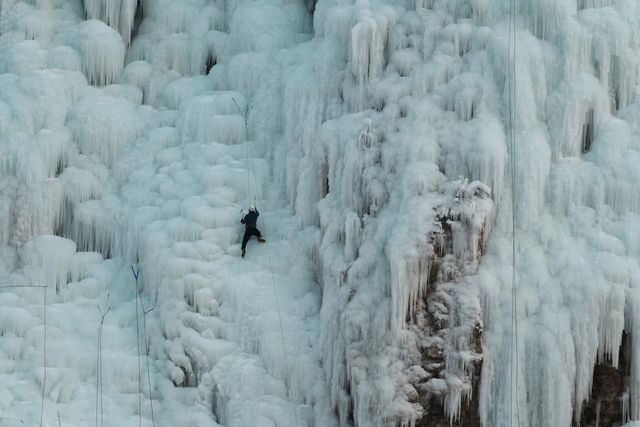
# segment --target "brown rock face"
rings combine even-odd
[[[445,412],[443,403],[441,398],[429,392],[420,393],[419,403],[425,408],[425,415],[416,423],[416,427],[481,427],[478,410],[478,401],[476,397],[478,395],[480,376],[482,362],[481,360],[474,363],[474,370],[477,374],[472,378],[473,398],[468,402],[463,402],[460,412],[460,416],[456,422],[451,423],[448,416]],[[480,346],[481,334],[478,334],[476,342]]]
[[[627,388],[627,378],[629,374],[628,355],[628,334],[624,333],[622,347],[620,353],[619,366],[615,369],[608,360],[594,367],[592,392],[590,399],[584,402],[583,410],[579,419],[579,423],[574,420],[573,427],[615,427],[624,424],[622,408],[622,397]]]
[[[484,226],[474,230],[472,222],[462,214],[463,210],[451,209],[439,218],[430,240],[434,250],[429,264],[431,268],[428,288],[415,319],[407,319],[421,339],[422,368],[429,374],[421,383],[414,385],[419,394],[416,400],[424,409],[424,415],[415,425],[421,427],[449,427],[453,426],[480,427],[477,399],[482,365],[482,338],[483,328],[479,303],[475,308],[469,309],[469,299],[479,299],[478,290],[465,278],[476,270],[483,247],[489,219],[485,218]],[[468,253],[474,253],[473,257],[461,257],[453,248],[454,233],[477,237]],[[447,407],[454,411],[457,405],[449,405],[447,401],[457,394],[451,390],[457,387],[461,401],[459,412],[455,414],[447,413]]]

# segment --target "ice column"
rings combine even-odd
[[[84,0],[84,6],[88,19],[96,19],[104,22],[111,27],[119,31],[126,45],[130,44],[131,32],[133,27],[136,10],[137,0]]]
[[[397,12],[391,6],[384,6],[379,9],[371,10],[368,0],[359,0],[356,4],[358,21],[351,30],[351,50],[349,59],[351,72],[359,86],[358,99],[355,100],[357,109],[362,108],[365,93],[365,86],[370,80],[374,80],[382,76],[385,67],[387,63],[387,40],[390,27],[398,20]]]
[[[135,106],[125,99],[106,96],[97,96],[95,97],[86,97],[79,102],[70,110],[67,124],[72,131],[74,139],[78,144],[82,153],[89,155],[94,154],[107,166],[111,166],[122,149],[126,146],[134,142],[141,131],[141,119]]]
[[[58,292],[67,282],[67,277],[69,273],[71,260],[76,251],[76,246],[75,242],[64,238],[48,235],[41,235],[28,242],[22,249],[22,256],[24,261],[24,265],[29,267],[30,272],[30,276],[32,280],[31,285],[54,287]]]
[[[123,69],[125,52],[125,46],[122,38],[120,34],[102,22],[97,20],[91,20],[80,23],[76,28],[76,30],[70,37],[69,43],[80,51],[82,63],[82,68],[90,84],[99,85],[104,85],[112,83],[116,81]]]

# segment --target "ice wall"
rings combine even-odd
[[[476,29],[469,20],[457,26],[455,12],[439,5],[434,9],[360,1],[352,5],[319,2],[315,8],[313,49],[319,52],[311,69],[306,62],[290,73],[312,73],[312,80],[321,83],[319,92],[309,81],[291,77],[285,85],[285,141],[292,149],[279,155],[276,147],[274,163],[287,166],[279,179],[288,199],[306,224],[321,226],[316,258],[317,278],[324,290],[319,347],[332,404],[337,410],[341,425],[414,424],[429,419],[430,398],[446,407],[443,419],[458,422],[463,402],[469,401],[480,358],[479,335],[482,325],[478,284],[466,278],[475,271],[494,218],[494,201],[502,196],[507,154],[497,99],[500,95],[492,78],[486,30]]]
[[[634,242],[637,191],[629,187],[636,179],[637,136],[636,89],[638,82],[637,29],[638,9],[634,2],[516,2],[514,32],[508,33],[508,2],[421,2],[405,4],[360,1],[353,4],[317,2],[314,17],[314,49],[319,53],[312,71],[306,63],[296,70],[313,73],[321,92],[293,77],[286,82],[285,101],[287,112],[286,142],[293,148],[279,159],[287,168],[279,180],[290,202],[307,225],[319,221],[318,279],[324,286],[320,345],[333,403],[343,423],[371,424],[429,422],[429,412],[438,412],[420,400],[429,394],[441,396],[449,420],[457,422],[472,383],[469,367],[480,358],[473,351],[474,328],[484,329],[482,381],[477,394],[482,425],[510,424],[510,345],[517,340],[516,406],[520,425],[568,425],[579,418],[592,393],[593,367],[599,362],[619,366],[624,333],[633,335],[632,298],[638,277],[638,259]],[[440,372],[423,372],[410,354],[445,334],[403,331],[406,320],[414,318],[424,331],[430,323],[416,319],[423,311],[451,329],[460,334]],[[470,204],[469,219],[449,225],[444,208],[456,193],[444,191],[445,183],[461,179],[482,181],[496,208],[486,210],[475,200]],[[515,44],[515,146],[508,144],[508,79],[510,33]],[[620,423],[633,418],[634,357],[631,349],[629,383],[618,391]],[[446,226],[451,227],[451,258],[429,274],[435,261],[432,242]],[[516,244],[516,260],[518,335],[511,332],[511,245]],[[494,230],[482,262],[477,262],[492,225]],[[515,244],[510,226],[514,220],[516,229]]]
[[[296,220],[267,189],[271,168],[264,157],[269,149],[251,140],[255,128],[273,126],[264,112],[277,111],[280,99],[273,97],[259,106],[262,115],[251,114],[248,129],[245,120],[252,103],[249,94],[236,91],[234,80],[251,82],[253,69],[225,72],[234,57],[266,65],[269,55],[282,55],[282,49],[309,38],[310,16],[303,5],[274,1],[261,3],[258,8],[207,1],[144,1],[108,1],[0,2],[0,275],[1,309],[0,372],[4,386],[1,399],[2,421],[37,425],[41,402],[46,425],[57,417],[63,425],[86,425],[103,416],[111,424],[152,423],[154,419],[173,425],[332,425],[333,421],[319,364],[313,352],[320,298],[311,274],[309,232],[296,247],[287,240],[298,231]],[[260,224],[276,257],[262,247],[250,247],[251,262],[240,259],[240,209],[257,203],[262,213]],[[283,76],[278,72],[269,80],[258,76],[263,89],[277,86]],[[259,38],[273,24],[278,28],[271,43]],[[277,140],[278,132],[260,133],[261,142]],[[136,371],[149,362],[149,374],[140,380]]]
[[[581,420],[582,408],[594,406],[593,374],[596,364],[623,371],[628,380],[619,390],[619,423],[640,418],[640,353],[636,334],[640,246],[638,180],[640,8],[631,0],[561,2],[542,0],[516,2],[514,30],[509,32],[509,2],[475,0],[361,1],[175,1],[167,0],[0,1],[0,283],[44,283],[59,321],[57,350],[95,335],[73,326],[113,294],[124,333],[135,335],[132,308],[138,305],[129,266],[138,272],[153,338],[145,348],[154,363],[151,396],[172,423],[244,425],[412,425],[457,424],[508,425],[516,415],[520,426],[566,426]],[[1,323],[12,344],[0,349],[8,371],[45,388],[36,356],[18,364],[19,355],[39,347],[41,290],[2,291],[12,309]],[[50,365],[57,380],[45,393],[52,409],[69,402],[84,407],[74,396],[88,389],[98,370],[88,359],[76,358],[80,375],[61,356]],[[258,202],[273,252],[257,253],[250,268],[238,258],[239,208]],[[110,361],[123,364],[108,385],[120,422],[141,411],[130,402],[133,351]],[[510,101],[516,106],[515,145],[511,145],[507,118]],[[20,393],[14,382],[2,410],[19,411],[11,400]],[[508,98],[509,66],[515,65],[515,99]],[[511,305],[514,244],[517,306]],[[189,420],[170,418],[191,406]],[[121,334],[112,344],[131,348]],[[63,316],[68,301],[75,304],[68,319]],[[518,318],[516,335],[511,327],[514,312]]]
[[[121,34],[123,42],[127,45],[130,43],[131,37],[135,22],[138,0],[84,0],[83,4],[88,19],[100,20],[116,30]]]
[[[524,425],[567,425],[580,419],[583,405],[598,398],[598,388],[591,389],[595,363],[606,363],[618,368],[622,356],[623,333],[633,335],[631,311],[638,280],[638,259],[626,234],[635,234],[631,219],[637,211],[635,193],[627,188],[636,172],[626,163],[637,156],[634,112],[638,79],[637,34],[638,10],[636,4],[625,2],[569,5],[535,1],[518,13],[519,24],[516,34],[516,107],[518,111],[515,144],[515,192],[511,199],[515,202],[516,262],[518,331],[515,340],[506,326],[512,307],[504,297],[511,286],[508,241],[512,237],[508,215],[498,215],[496,236],[477,275],[484,295],[486,349],[480,394],[481,417],[485,425],[508,425],[510,406],[504,364],[510,361],[510,342],[516,341],[517,371],[515,389],[517,414]],[[635,373],[627,372],[629,385],[620,385],[617,397],[622,402],[625,395],[634,395]],[[639,416],[622,410],[614,422],[624,422]],[[636,357],[631,349],[629,363]]]

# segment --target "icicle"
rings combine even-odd
[[[88,19],[96,20],[100,20],[116,30],[122,35],[125,45],[129,45],[134,21],[134,17],[138,0],[84,0],[84,6]]]
[[[71,142],[71,134],[67,131],[58,131],[54,132],[47,129],[41,131],[35,136],[34,141],[39,150],[42,155],[45,166],[46,177],[53,178],[60,174],[64,169],[67,162],[67,151]]]
[[[176,71],[183,75],[192,73],[192,62],[194,59],[193,50],[197,48],[203,49],[202,45],[196,44],[188,34],[182,33],[177,34],[171,34],[165,37],[157,43],[153,50],[154,55],[151,62],[156,68]],[[204,62],[202,57],[199,62]],[[204,53],[200,52],[200,56]]]
[[[351,30],[351,51],[349,59],[351,71],[359,85],[358,99],[354,101],[361,107],[364,100],[364,88],[367,82],[381,77],[387,62],[387,56],[386,47],[389,28],[395,24],[398,19],[397,13],[391,7],[385,7],[372,11],[367,0],[357,0],[356,5],[358,16],[358,21]]]
[[[579,10],[591,8],[603,8],[612,6],[615,4],[615,0],[577,0]]]
[[[407,318],[412,316],[416,308],[416,304],[422,299],[429,283],[433,253],[432,247],[428,246],[415,248],[407,247],[406,239],[398,239],[404,243],[397,246],[390,249],[391,287],[392,308],[391,323],[393,329],[403,329]]]
[[[4,218],[6,220],[0,222],[0,245],[4,246],[9,244],[10,239],[11,235],[11,215],[13,200],[13,195],[9,193],[6,188],[0,187],[0,218]]]
[[[622,393],[621,398],[620,397],[621,403],[622,423],[625,423],[629,421],[629,394],[628,390],[626,390]]]
[[[490,6],[491,2],[488,0],[471,0],[471,6],[474,22],[480,25],[485,25],[490,17]]]
[[[372,32],[371,27],[375,25],[375,21],[362,22],[362,17],[361,21],[356,24],[351,31],[352,34],[351,39],[352,52],[351,50],[351,68],[357,82],[364,83],[369,79],[369,55],[371,34]]]
[[[346,262],[351,262],[356,258],[360,246],[361,236],[361,224],[360,219],[354,212],[348,212],[345,224],[345,242],[344,249]]]
[[[74,210],[74,216],[73,233],[74,239],[78,244],[79,249],[83,251],[93,251],[101,253],[104,258],[110,258],[112,253],[112,248],[120,207],[117,201],[113,199],[103,199],[100,201],[91,200],[77,205]]]
[[[14,30],[24,34],[25,38],[30,40],[43,39],[47,39],[52,35],[54,26],[52,17],[49,10],[38,10],[21,2],[16,5],[12,12],[12,19],[3,21],[9,24],[11,30]],[[0,5],[0,16],[2,13],[2,5]]]
[[[203,95],[192,99],[184,106],[182,120],[180,128],[183,142],[195,141],[205,143],[237,144],[245,141],[245,126],[244,119],[238,112],[232,99],[236,99],[242,109],[245,102],[242,96],[230,92],[213,95]]]
[[[96,154],[107,166],[111,166],[122,149],[126,146],[134,142],[141,131],[141,124],[138,113],[133,104],[125,100],[107,96],[98,96],[96,97],[86,97],[76,104],[69,113],[68,124],[82,152],[86,154]]]
[[[210,88],[210,82],[205,76],[198,76],[193,78],[185,78],[174,80],[166,85],[162,92],[163,103],[167,108],[175,110],[179,109],[183,101],[190,99]]]
[[[320,35],[333,38],[336,40],[335,48],[342,50],[346,46],[348,46],[351,35],[350,30],[355,24],[356,17],[352,7],[334,7],[329,9],[322,25],[318,22],[322,19],[323,15],[319,9],[314,15],[314,27]],[[348,59],[346,50],[342,51],[344,60]]]
[[[53,288],[58,291],[66,285],[71,261],[76,251],[76,243],[70,240],[54,236],[46,235],[36,237],[25,244],[22,250],[22,255],[25,265],[33,268],[32,273],[32,285],[45,286]]]
[[[316,143],[316,136],[322,122],[326,103],[321,89],[314,78],[308,78],[315,74],[313,70],[306,67],[301,67],[291,75],[285,85],[284,92],[283,118],[284,122],[284,136],[287,148],[282,152],[285,157],[282,161],[286,163],[287,167],[282,178],[290,203],[302,217],[305,224],[314,224],[317,220],[317,213],[314,205],[321,197],[321,186],[317,184],[320,180],[316,166],[319,149]]]
[[[177,241],[191,241],[199,239],[203,231],[203,227],[198,224],[181,217],[170,218],[166,223],[167,232],[171,238]]]
[[[146,94],[153,68],[148,62],[140,60],[128,63],[124,69],[120,78],[121,82],[135,85],[141,89]]]
[[[490,188],[478,181],[470,183],[465,180],[464,182],[458,181],[454,183],[452,189],[455,193],[455,199],[446,207],[448,223],[452,231],[452,239],[453,253],[457,258],[473,265],[477,265],[481,252],[484,248],[486,236],[490,233],[493,209],[494,205],[490,198],[491,192]]]
[[[15,4],[21,2],[18,0],[3,0],[0,4],[0,18],[4,18],[6,14]]]
[[[42,234],[54,234],[62,206],[62,188],[59,180],[51,178],[30,186],[23,184],[17,186],[16,195],[11,207],[12,214],[8,217],[11,225],[10,230],[10,243],[15,246],[20,247],[33,237]]]
[[[542,39],[554,42],[561,31],[562,26],[568,17],[576,14],[576,7],[575,0],[563,2],[557,2],[553,0],[540,0],[533,2],[527,2],[523,3],[525,10],[525,16],[530,17],[530,24],[532,32],[538,37]]]
[[[630,335],[630,358],[629,362],[630,368],[628,399],[629,417],[632,421],[640,419],[640,338],[638,334],[640,322],[640,295],[637,290],[632,290],[628,296],[628,304],[626,308],[626,313],[628,320]]]
[[[470,384],[464,384],[458,377],[450,375],[446,375],[447,387],[447,392],[444,403],[445,414],[448,418],[451,425],[459,421],[461,408],[463,400],[470,391]]]
[[[583,151],[583,127],[585,123],[585,118],[591,117],[588,111],[593,110],[593,121],[588,125],[597,130],[602,121],[608,116],[609,104],[608,96],[596,79],[582,75],[580,83],[571,88],[565,95],[556,94],[550,101],[548,115],[550,117],[549,126],[553,137],[563,138],[555,142],[552,153],[555,159],[559,156],[580,156]],[[555,97],[564,96],[564,101],[560,105]]]
[[[88,20],[77,25],[76,29],[68,43],[79,50],[82,61],[82,68],[90,84],[102,86],[116,81],[123,69],[124,64],[125,48],[122,38],[119,33],[109,27],[101,21],[93,20]]]
[[[611,360],[611,364],[614,368],[618,368],[619,358],[619,353],[622,342],[624,323],[625,293],[623,289],[612,288],[606,298],[602,303],[599,330],[599,335],[598,362],[601,363],[606,359]]]
[[[446,109],[455,111],[459,119],[463,121],[468,121],[478,116],[479,112],[478,109],[482,103],[484,89],[480,85],[481,80],[478,75],[467,73],[463,73],[450,82],[448,86],[452,93],[448,96]]]
[[[11,73],[19,75],[31,71],[40,70],[44,68],[46,64],[43,50],[39,42],[28,40],[17,43],[13,43],[0,49],[2,56],[2,61],[0,61],[0,72],[5,73]]]
[[[72,167],[67,167],[59,178],[62,183],[64,190],[64,199],[74,206],[88,200],[100,198],[105,190],[104,183],[89,171]]]

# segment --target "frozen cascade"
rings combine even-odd
[[[104,164],[110,167],[123,147],[134,142],[140,132],[140,119],[135,105],[125,99],[108,96],[101,96],[95,97],[87,96],[74,105],[69,112],[67,125],[72,132],[81,152],[88,155],[97,155]]]
[[[0,0],[0,364],[2,421],[37,426],[42,389],[46,425],[85,426],[99,414],[93,399],[100,390],[108,424],[152,424],[152,417],[168,425],[379,426],[476,425],[505,427],[518,414],[520,426],[618,425],[640,419],[640,292],[640,168],[640,8],[631,0],[517,1],[515,32],[510,35],[508,0],[349,0],[287,1],[131,0]],[[267,246],[250,242],[246,259],[240,259],[239,210],[256,202]],[[508,113],[509,36],[516,40],[516,144],[509,144]],[[511,414],[512,274],[517,278],[516,414]],[[149,374],[138,376],[138,322],[147,326],[141,353],[149,356]],[[98,342],[99,310],[108,311]],[[516,265],[513,272],[511,246],[515,241]]]
[[[84,0],[84,6],[88,19],[96,19],[104,22],[111,27],[119,31],[126,45],[130,44],[131,34],[133,27],[138,0]]]
[[[122,39],[119,33],[109,27],[102,22],[97,20],[90,20],[78,24],[76,29],[68,36],[70,40],[67,42],[77,49],[81,59],[82,70],[91,84],[103,85],[113,83],[122,71],[124,64],[125,47]]]
[[[275,215],[262,206],[269,169],[262,147],[255,152],[248,144],[244,120],[237,110],[249,110],[244,93],[223,89],[227,84],[219,77],[189,75],[209,72],[223,52],[215,34],[228,26],[220,9],[209,1],[185,3],[145,1],[145,21],[128,51],[127,68],[124,63],[128,16],[114,16],[136,2],[85,2],[88,18],[71,2],[27,4],[3,2],[2,43],[0,111],[1,158],[0,201],[2,214],[0,280],[3,287],[3,301],[17,306],[3,312],[3,337],[0,358],[5,389],[1,401],[3,416],[36,425],[35,405],[16,405],[17,400],[39,403],[39,386],[45,388],[44,415],[54,421],[56,412],[65,425],[85,425],[96,417],[92,403],[97,375],[103,375],[105,416],[112,422],[127,425],[139,417],[151,424],[151,396],[156,415],[172,425],[256,424],[290,425],[331,418],[329,405],[323,403],[319,366],[312,354],[314,329],[306,326],[316,317],[319,304],[305,250],[294,249],[284,239],[296,227],[288,212]],[[252,251],[252,269],[238,257],[238,210],[254,197],[259,198],[263,214],[273,225],[266,230],[275,253],[292,255],[268,264],[257,246]],[[137,410],[136,335],[135,301],[129,262],[139,271],[145,306],[154,308],[145,318],[149,325],[150,384],[141,377],[142,407]],[[103,360],[100,372],[87,342],[96,345],[97,306],[108,311],[103,329]],[[43,373],[43,324],[49,336],[46,346],[61,356],[46,358],[46,379]],[[28,287],[41,281],[59,292],[47,293],[47,305],[42,307],[42,291]],[[282,41],[289,37],[289,24],[297,21],[280,12]],[[279,305],[297,308],[280,314],[271,286],[282,286]],[[289,363],[284,367],[281,325],[285,325]],[[39,18],[47,23],[41,33],[24,24]],[[248,193],[244,182],[249,172],[255,180]],[[309,390],[301,384],[320,384]],[[197,39],[205,42],[189,48]],[[269,6],[279,12],[280,4]]]
[[[41,235],[34,238],[24,245],[21,256],[24,260],[24,265],[34,269],[34,275],[31,283],[38,286],[50,287],[54,289],[58,292],[62,286],[66,285],[71,259],[76,251],[76,247],[75,242],[54,236]]]
[[[634,32],[627,29],[637,20],[637,11],[628,2],[604,11],[586,10],[581,12],[556,2],[529,2],[530,9],[518,12],[531,19],[524,28],[517,30],[518,44],[527,47],[525,54],[518,52],[518,108],[517,159],[528,159],[518,163],[516,171],[516,189],[519,199],[516,211],[517,227],[528,234],[522,236],[528,249],[520,248],[518,259],[523,260],[518,274],[525,298],[525,316],[535,322],[537,311],[545,308],[541,315],[546,321],[568,314],[557,302],[578,297],[569,284],[593,283],[593,280],[569,278],[567,271],[572,265],[565,255],[549,266],[545,279],[534,280],[530,289],[531,278],[548,269],[538,262],[546,257],[542,254],[568,250],[586,237],[602,254],[603,263],[596,275],[606,282],[593,284],[594,298],[587,313],[600,313],[595,317],[586,318],[582,312],[571,312],[570,329],[560,333],[531,337],[531,345],[549,350],[532,353],[524,349],[518,354],[530,354],[526,363],[520,362],[521,370],[537,372],[544,359],[548,370],[547,379],[535,386],[533,378],[524,381],[520,390],[528,390],[520,402],[531,401],[534,395],[540,404],[533,403],[525,421],[531,425],[569,425],[572,416],[580,417],[582,402],[590,397],[594,364],[608,360],[617,367],[622,337],[626,287],[633,286],[638,260],[623,261],[629,252],[620,243],[628,240],[621,228],[630,212],[636,212],[634,190],[623,188],[629,181],[608,175],[614,168],[626,176],[630,171],[617,153],[626,152],[627,159],[635,158],[637,152],[625,142],[633,139],[626,128],[610,115],[619,110],[624,117],[627,104],[632,109],[634,93],[627,90],[637,84],[637,55],[627,51],[635,47]],[[499,36],[505,27],[495,26],[496,37],[486,37],[488,33],[461,25],[457,31],[445,21],[443,31],[423,41],[430,43],[424,47],[434,60],[425,61],[434,71],[429,70],[428,76],[434,76],[443,55],[455,58],[461,54],[465,57],[435,82],[427,84],[422,93],[437,95],[434,105],[457,113],[459,120],[469,121],[480,115],[485,116],[478,132],[487,132],[482,139],[459,134],[460,141],[450,145],[442,143],[425,160],[440,164],[447,176],[468,175],[489,184],[498,203],[496,237],[477,276],[464,281],[481,285],[488,343],[500,348],[492,334],[505,334],[497,325],[506,321],[495,321],[493,311],[500,312],[491,300],[502,293],[489,284],[501,283],[500,277],[509,278],[509,274],[490,272],[498,266],[510,264],[499,242],[508,247],[510,240],[501,240],[500,235],[510,236],[508,222],[510,191],[504,188],[506,153],[504,142],[497,146],[495,136],[503,135],[499,118],[493,131],[488,131],[486,109],[500,97],[506,101],[506,92],[498,92],[505,86],[506,46]],[[342,145],[330,145],[327,151],[315,150],[320,155],[316,168],[320,170],[328,162],[328,195],[321,211],[321,224],[328,242],[344,240],[339,219],[336,224],[323,223],[322,217],[331,218],[331,213],[337,206],[379,217],[378,224],[384,222],[376,202],[363,209],[362,203],[367,197],[363,180],[373,177],[372,185],[380,178],[379,172],[367,173],[367,153],[355,150],[347,136]],[[507,387],[500,387],[505,378],[491,374],[495,367],[504,366],[508,351],[508,334],[503,349],[494,351],[487,345],[480,397],[482,422],[488,425],[508,424],[508,410],[504,412],[500,402],[508,402],[508,396],[496,400]],[[355,305],[362,287],[357,285],[357,261],[350,260],[343,269],[337,267],[333,274],[322,270],[323,283],[352,289],[348,300],[340,300],[337,293],[325,290],[325,307],[336,304]],[[370,108],[393,111],[394,95],[406,96],[399,106],[401,117],[407,114],[407,97],[411,92],[390,70],[385,79],[368,84],[368,94],[380,93],[383,101],[372,96]],[[352,389],[359,380],[350,377],[344,366],[336,365],[336,350],[345,354],[348,370],[351,352],[334,344],[331,331],[325,336],[326,354],[331,356],[331,377],[343,384],[349,382]],[[611,211],[620,218],[599,232],[597,240],[581,231],[590,222],[570,224],[574,217],[596,218],[587,210],[576,211],[576,206],[586,206],[595,209],[597,215],[608,215]],[[476,2],[472,5],[482,8],[476,16],[472,10],[470,14],[485,25],[491,19],[500,24],[506,10],[497,5],[492,7]],[[436,10],[452,19],[463,17],[460,10],[433,2],[417,5],[416,11],[422,17],[433,19],[430,11],[420,7]],[[398,25],[407,41],[395,37],[394,44],[399,47],[416,45],[417,38],[410,38],[416,27],[407,15],[406,23],[401,15]],[[566,366],[570,376],[558,384],[558,394],[545,394],[545,382],[557,377],[554,366]],[[453,132],[454,126],[445,127],[442,117],[426,133],[445,140]],[[389,65],[388,70],[395,66],[399,74],[415,68],[403,64],[412,57],[406,52],[401,56],[389,51],[389,57],[403,62]],[[414,280],[399,279],[405,290],[416,292],[424,288],[425,279],[419,273]],[[409,298],[392,306],[391,319],[405,319],[392,314],[410,309],[416,294],[409,292]],[[447,384],[454,388],[454,381],[428,381],[431,390],[447,393]],[[551,285],[562,290],[561,282],[567,285],[560,295],[553,291],[542,301],[534,295]],[[456,407],[459,402],[450,393],[445,401],[455,403],[447,410],[454,420],[459,413]],[[413,256],[403,256],[398,251],[390,255],[391,260],[402,259],[401,263],[411,265],[415,262]],[[492,93],[489,85],[476,83],[485,76],[495,79],[498,91]],[[345,132],[337,126],[331,127],[328,122],[324,126],[334,139]],[[460,254],[465,246],[454,235],[453,254]],[[562,407],[567,412],[545,409],[558,400],[566,402]],[[462,80],[465,66],[477,71],[479,75]],[[424,271],[430,268],[428,262],[409,267],[409,271]],[[349,410],[340,400],[340,393],[333,393],[335,406]],[[486,48],[496,65],[491,67],[481,53]],[[327,329],[341,330],[327,314],[326,321]],[[427,254],[424,242],[416,242],[415,252]],[[404,270],[392,265],[390,276],[397,277]],[[582,242],[580,256],[587,256],[589,249]],[[538,67],[538,72],[529,72],[523,64]],[[559,68],[554,58],[563,58],[565,65]],[[556,237],[559,229],[563,229],[564,243]],[[384,168],[389,166],[384,156],[383,151],[380,162]],[[633,272],[611,275],[618,268]],[[382,391],[376,401],[378,405],[386,398]],[[330,255],[327,262],[335,266],[335,255]],[[361,331],[352,342],[355,347],[360,340]],[[555,45],[541,44],[538,37],[549,41]],[[609,5],[582,5],[584,9]],[[319,253],[327,252],[331,247],[327,243]],[[604,265],[621,265],[604,271]],[[412,211],[412,205],[405,202],[402,206]],[[435,110],[422,109],[430,117]],[[338,335],[338,341],[354,339]],[[400,245],[406,247],[408,242],[405,237]],[[522,328],[536,334],[538,329]],[[364,232],[366,237],[367,222],[363,221]],[[503,279],[507,290],[511,283]],[[391,286],[392,297],[397,286]],[[549,218],[540,223],[540,216]],[[422,254],[418,259],[431,257]],[[577,301],[569,305],[581,306]],[[576,158],[586,153],[585,159]],[[371,242],[371,236],[362,240]],[[365,398],[361,404],[370,404]],[[586,179],[578,178],[582,172]],[[360,258],[365,255],[361,247]],[[353,131],[351,138],[358,138]]]

